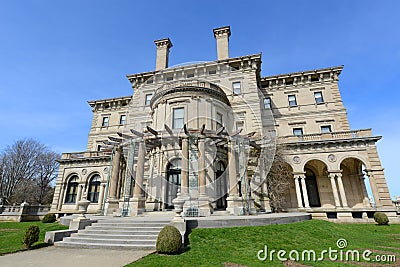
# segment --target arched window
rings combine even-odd
[[[77,192],[78,186],[78,178],[77,176],[73,176],[69,181],[68,183],[67,190],[66,194],[65,203],[75,203],[76,201]]]
[[[96,174],[91,179],[89,184],[88,199],[90,202],[94,203],[98,203],[100,187],[101,179],[100,175]]]

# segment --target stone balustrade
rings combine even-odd
[[[50,206],[46,205],[30,205],[25,202],[20,205],[0,205],[0,221],[37,221],[42,219],[44,215],[50,212]]]
[[[300,135],[294,135],[279,137],[278,139],[280,143],[304,142],[316,141],[333,140],[337,140],[350,139],[368,137],[373,137],[371,129],[362,129],[360,130],[345,131],[325,133],[320,133]]]
[[[61,158],[62,160],[67,159],[79,159],[88,158],[99,157],[110,156],[111,152],[99,151],[86,151],[84,152],[77,152],[67,153],[63,153]]]

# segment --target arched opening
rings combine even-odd
[[[364,163],[360,160],[356,158],[346,158],[341,162],[340,167],[342,174],[342,179],[349,208],[350,207],[356,208],[365,207],[370,207],[373,201],[373,197],[371,192],[370,185],[365,183],[365,177],[364,173],[365,167]],[[371,193],[369,197],[368,190]]]
[[[88,200],[93,203],[98,203],[99,195],[100,191],[100,187],[101,179],[100,175],[96,174],[90,180],[89,185],[88,196]]]
[[[306,188],[307,190],[309,203],[310,207],[321,207],[321,202],[320,200],[318,186],[316,177],[315,173],[311,170],[309,169],[305,169],[306,174],[306,178],[305,183],[306,181]]]
[[[226,174],[225,172],[226,168],[225,164],[221,161],[217,161],[215,164],[215,178],[216,194],[217,198],[216,207],[217,210],[225,210],[227,207],[227,187]]]
[[[75,176],[71,177],[68,183],[67,188],[65,200],[65,203],[75,203],[76,201],[78,185],[78,176],[74,175]]]
[[[181,182],[181,160],[182,159],[178,158],[173,160],[168,164],[167,169],[167,183],[166,194],[165,209],[173,209],[174,206],[171,201],[177,197],[178,189],[180,188]]]

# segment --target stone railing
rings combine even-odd
[[[360,129],[362,130],[345,131],[325,133],[308,134],[302,135],[294,135],[279,137],[279,142],[283,143],[302,142],[330,140],[338,140],[358,138],[367,137],[373,137],[371,129]]]
[[[398,196],[397,195],[396,200],[393,201],[394,206],[395,205],[397,213],[400,214],[400,196]]]
[[[61,159],[78,159],[89,158],[106,156],[110,156],[110,152],[96,151],[87,151],[85,152],[79,152],[67,153],[63,153]]]
[[[41,220],[50,210],[50,206],[44,205],[30,205],[25,202],[20,205],[0,205],[0,221],[34,221]]]

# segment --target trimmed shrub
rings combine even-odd
[[[28,227],[24,234],[23,240],[23,244],[28,248],[31,248],[32,245],[39,240],[39,235],[40,231],[39,227],[35,225],[32,225]]]
[[[378,222],[378,225],[388,225],[389,221],[389,220],[386,214],[382,212],[375,212],[374,215],[374,219],[377,224]]]
[[[45,215],[42,220],[43,223],[52,223],[56,221],[56,215],[51,213],[49,213]]]
[[[179,231],[176,227],[168,225],[167,224],[160,232],[157,239],[156,245],[156,249],[158,253],[163,254],[176,254],[180,252],[182,245],[182,239],[181,235]]]

